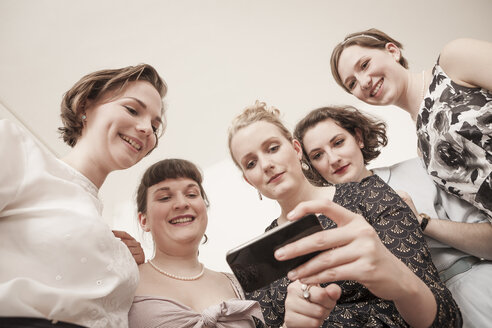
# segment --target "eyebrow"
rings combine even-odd
[[[262,148],[267,144],[279,138],[277,137],[271,137],[269,138],[263,142],[261,144],[261,148]],[[241,162],[241,163],[248,157],[252,155],[252,153],[250,152],[246,154],[242,157]]]
[[[356,63],[355,63],[353,67],[355,67],[353,68],[359,67],[359,63],[365,58],[362,57],[358,59]],[[344,81],[344,85],[346,85],[352,77],[353,76],[351,76],[347,77]]]
[[[147,108],[146,104],[139,99],[131,96],[128,96],[123,98],[126,98],[131,99],[135,101],[142,107],[145,109],[147,109]],[[160,117],[156,117],[155,119],[158,123],[162,124],[162,119]]]
[[[165,187],[161,187],[157,189],[153,192],[155,194],[160,191],[170,191],[170,187],[164,186]],[[194,183],[191,183],[187,185],[186,188],[189,188],[194,187],[199,188],[198,184]]]
[[[339,133],[337,134],[330,139],[329,142],[331,143],[339,136],[343,134],[341,133]],[[316,147],[318,148],[315,148],[309,151],[308,155],[311,155],[311,153],[317,151],[321,149],[321,147]]]

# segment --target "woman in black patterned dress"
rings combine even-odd
[[[376,28],[364,31],[350,34],[333,50],[331,61],[332,73],[337,83],[348,92],[366,103],[379,106],[388,105],[396,105],[409,113],[416,124],[419,149],[428,173],[440,188],[465,200],[492,217],[492,64],[492,43],[473,39],[458,39],[450,42],[442,50],[435,66],[431,69],[417,73],[409,72],[407,61],[402,55],[402,44]]]
[[[325,230],[297,242],[295,248],[287,246],[282,253],[276,252],[277,259],[282,260],[304,251],[325,250],[300,268],[267,286],[247,295],[260,303],[268,327],[363,327],[461,327],[461,315],[450,293],[440,281],[415,217],[398,195],[377,176],[365,176],[360,183],[345,184],[334,187],[318,187],[311,184],[304,176],[301,169],[302,150],[298,141],[294,139],[278,118],[279,110],[267,108],[264,103],[256,103],[238,116],[232,124],[229,134],[229,146],[233,160],[243,172],[244,178],[262,194],[277,201],[281,209],[281,214],[266,230],[285,223],[290,212],[289,219],[296,219],[307,213],[320,213],[319,220]],[[299,282],[300,277],[305,284],[323,284],[310,286],[309,293],[303,297],[304,286]]]

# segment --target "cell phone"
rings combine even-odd
[[[278,279],[287,275],[289,271],[309,260],[320,252],[315,252],[284,261],[275,260],[274,253],[278,248],[314,233],[323,230],[323,229],[316,215],[310,214],[298,220],[276,227],[253,239],[227,252],[226,259],[231,269],[245,292],[251,292],[265,286]]]

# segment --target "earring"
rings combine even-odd
[[[300,163],[301,161],[301,166],[304,171],[308,171],[310,169],[309,165],[305,162],[301,160]]]
[[[260,191],[258,190],[257,189],[258,195],[260,200],[262,200],[262,195]]]
[[[84,113],[81,118],[83,118],[81,119],[85,121],[87,117],[86,116]]]

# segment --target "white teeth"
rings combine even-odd
[[[372,91],[371,96],[374,96],[376,93],[377,95],[377,93],[382,85],[383,81],[382,78],[373,90],[373,93]]]
[[[124,140],[137,150],[140,150],[141,149],[141,145],[137,143],[128,137],[123,135],[120,135],[123,140]]]
[[[185,218],[180,218],[171,220],[170,223],[172,224],[176,224],[190,222],[194,220],[194,218],[192,217],[183,217]]]

